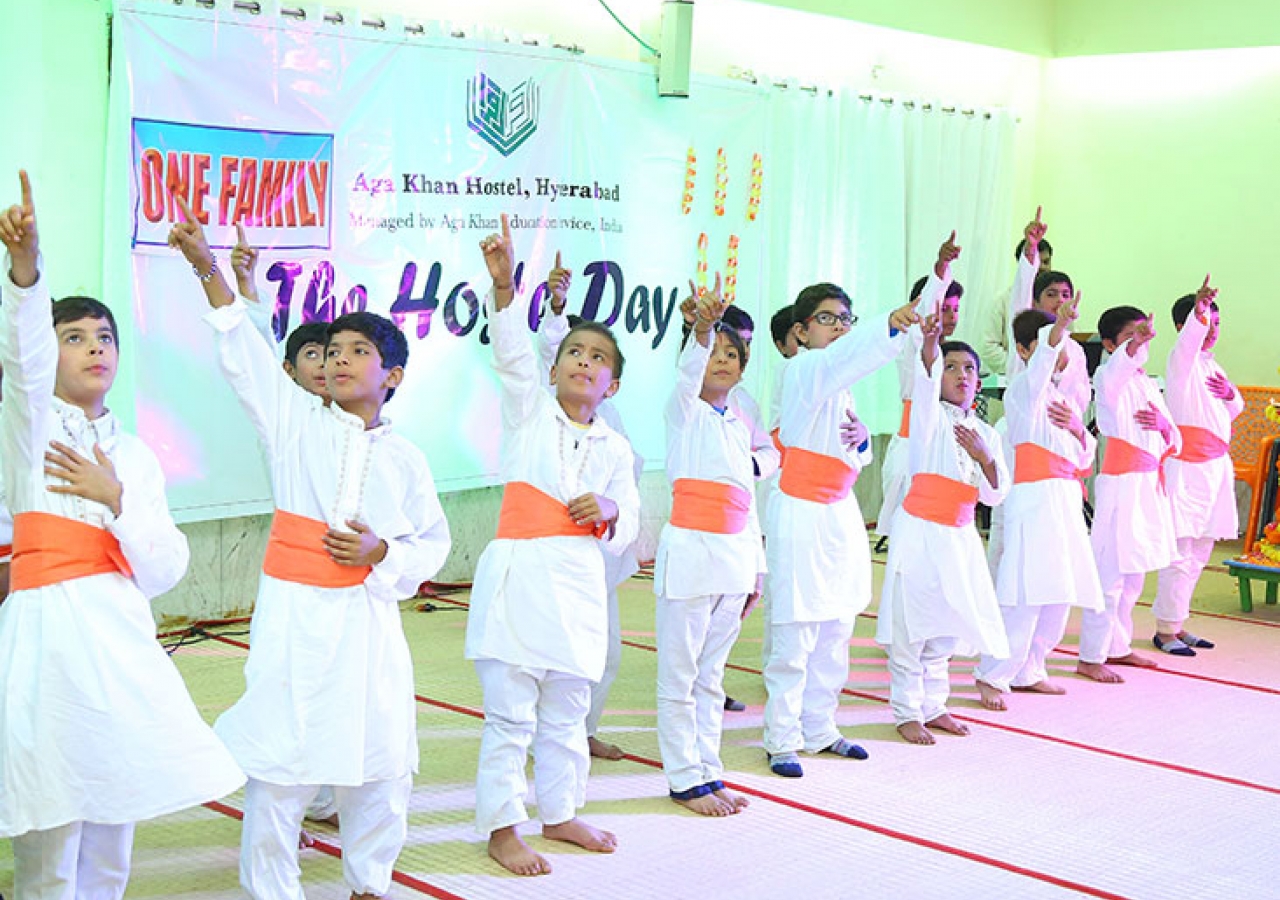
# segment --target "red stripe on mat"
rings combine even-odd
[[[1091,745],[1052,735],[952,712],[953,718],[979,725],[1107,756],[1262,792],[1280,795],[1280,788],[1158,760]],[[845,695],[887,704],[889,699],[877,694],[845,688],[840,692]],[[762,675],[761,670],[729,662],[725,668],[755,675]],[[624,639],[623,645],[656,653],[656,647]]]
[[[397,870],[392,871],[392,880],[400,885],[411,888],[439,900],[465,900],[465,898],[434,886],[420,879]],[[243,811],[218,801],[212,801],[204,804],[209,809],[238,820],[243,820]],[[342,858],[342,853],[340,847],[313,836],[312,848],[334,858]]]
[[[1202,674],[1160,667],[1146,670],[1156,674],[1172,675],[1198,681],[1247,690],[1255,692],[1273,695],[1280,695],[1280,689],[1260,685],[1220,678]],[[1055,651],[1070,656],[1078,657],[1079,651],[1064,647],[1056,647]]]
[[[1105,900],[1128,900],[1123,896],[1009,863],[990,857],[853,818],[735,782],[725,782],[736,790],[804,812],[884,836],[1044,882]],[[420,703],[483,720],[483,713],[473,708],[434,699],[415,693],[415,699]],[[661,768],[660,761],[625,753],[625,759],[653,768]],[[245,643],[215,635],[214,638],[235,646],[247,648]],[[657,649],[625,640],[623,643],[643,649]]]

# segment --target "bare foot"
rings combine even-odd
[[[734,814],[738,811],[713,793],[691,799],[683,800],[672,798],[678,804],[698,814],[713,817],[721,817]]]
[[[315,839],[313,835],[308,832],[304,829],[302,829],[299,834],[298,847],[299,850],[306,849],[313,847],[315,843]]]
[[[1082,662],[1077,663],[1076,673],[1101,683],[1122,683],[1124,678],[1102,664]]]
[[[599,758],[616,761],[624,759],[624,753],[622,749],[616,745],[602,741],[593,736],[588,737],[589,753],[591,757]]]
[[[727,788],[723,788],[714,792],[715,796],[719,797],[722,801],[730,805],[735,813],[747,808],[749,805],[748,797]]]
[[[995,711],[1003,711],[1007,710],[1007,706],[1001,691],[997,688],[981,680],[975,680],[980,694],[980,702],[984,708]]]
[[[935,739],[920,722],[912,721],[899,724],[897,730],[904,740],[914,744],[923,745],[931,745],[935,743]]]
[[[970,733],[968,726],[956,720],[948,713],[945,712],[924,724],[927,728],[941,731],[958,736],[968,736]]]
[[[617,849],[617,840],[614,834],[589,825],[579,818],[576,817],[564,823],[543,826],[543,836],[548,839],[568,842],[594,852],[611,853]]]
[[[1114,665],[1129,666],[1143,668],[1159,668],[1156,662],[1133,652],[1131,652],[1123,656],[1108,658],[1107,663]]]
[[[1057,695],[1066,694],[1066,690],[1060,686],[1048,680],[1042,680],[1031,685],[1019,686],[1011,686],[1012,691]]]
[[[550,864],[544,857],[533,851],[520,837],[513,826],[498,829],[491,833],[488,844],[488,854],[498,863],[513,874],[524,876],[532,876],[548,874],[552,871]]]

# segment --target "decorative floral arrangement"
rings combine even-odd
[[[1264,415],[1269,421],[1280,424],[1280,402],[1273,398],[1269,400],[1268,405],[1264,411]]]
[[[1280,566],[1280,525],[1274,522],[1265,526],[1263,535],[1248,555],[1242,558],[1242,561],[1258,565]]]

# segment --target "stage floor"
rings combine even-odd
[[[1280,607],[1257,603],[1253,614],[1241,614],[1234,582],[1219,565],[1203,577],[1190,628],[1218,645],[1190,660],[1159,654],[1151,648],[1153,575],[1137,613],[1135,648],[1159,659],[1160,670],[1123,669],[1123,685],[1100,685],[1073,675],[1078,613],[1051,663],[1066,696],[1013,695],[1005,713],[980,708],[967,660],[952,663],[953,712],[973,729],[965,739],[940,735],[932,748],[907,745],[897,737],[887,705],[885,656],[872,641],[875,608],[860,619],[851,648],[852,670],[839,716],[846,735],[870,750],[868,762],[805,756],[805,778],[791,781],[770,775],[760,743],[764,689],[759,675],[761,618],[748,619],[726,675],[726,690],[749,705],[746,712],[726,714],[723,754],[731,784],[750,795],[751,807],[736,817],[706,820],[671,803],[659,765],[654,719],[653,599],[649,582],[635,578],[621,590],[624,660],[600,734],[630,754],[622,762],[593,761],[585,818],[618,834],[619,852],[601,856],[531,837],[555,871],[536,880],[511,877],[489,860],[472,826],[474,777],[480,732],[480,687],[462,652],[467,594],[449,594],[429,613],[404,604],[404,625],[415,657],[421,760],[393,896],[451,898],[877,898],[1231,898],[1280,897],[1275,848],[1280,798]],[[138,828],[129,897],[237,898],[238,797],[144,824]],[[173,654],[198,704],[211,721],[242,689],[244,627],[233,626]],[[336,830],[311,824],[319,845],[301,853],[308,898],[344,898]],[[11,897],[12,859],[8,844],[0,848],[0,892]],[[1214,562],[1240,551],[1224,544]],[[874,566],[878,590],[883,554]]]

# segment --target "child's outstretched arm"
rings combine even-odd
[[[558,350],[569,330],[568,320],[565,314],[567,302],[567,293],[571,283],[572,272],[562,266],[561,253],[557,251],[554,265],[547,277],[547,307],[540,319],[536,334],[538,351],[544,373],[548,372],[555,361]]]
[[[57,371],[58,351],[46,278],[41,279],[37,217],[33,191],[28,172],[19,170],[20,202],[0,212],[0,241],[6,250],[7,262],[0,280],[3,296],[0,306],[0,363],[4,371],[3,438],[2,452],[8,465],[40,466],[44,458],[47,429],[45,424],[51,413]]]
[[[1047,230],[1047,225],[1041,221],[1042,207],[1037,207],[1035,218],[1024,228],[1024,251],[1018,262],[1018,268],[1010,298],[1010,312],[1009,327],[1012,328],[1012,320],[1021,312],[1032,307],[1035,298],[1032,295],[1040,261],[1039,246]]]
[[[171,228],[167,243],[182,253],[187,262],[191,264],[196,277],[200,282],[211,307],[218,308],[231,305],[235,301],[235,296],[217,265],[215,257],[207,242],[202,226],[191,210],[184,196],[176,192],[173,197],[183,218],[182,222],[177,223]]]
[[[185,220],[171,228],[168,243],[182,253],[200,282],[212,310],[204,319],[218,332],[217,352],[220,368],[233,389],[269,454],[273,455],[281,442],[298,437],[294,411],[304,408],[312,401],[306,391],[294,383],[280,367],[272,345],[250,320],[246,303],[238,302],[220,270],[200,224],[181,195],[175,193],[174,198]]]
[[[514,429],[528,417],[542,400],[547,374],[540,372],[525,318],[513,304],[515,296],[514,273],[514,251],[508,216],[501,214],[501,233],[490,234],[479,243],[492,284],[488,295],[491,311],[489,326],[494,368],[501,382],[504,427],[509,430]]]

